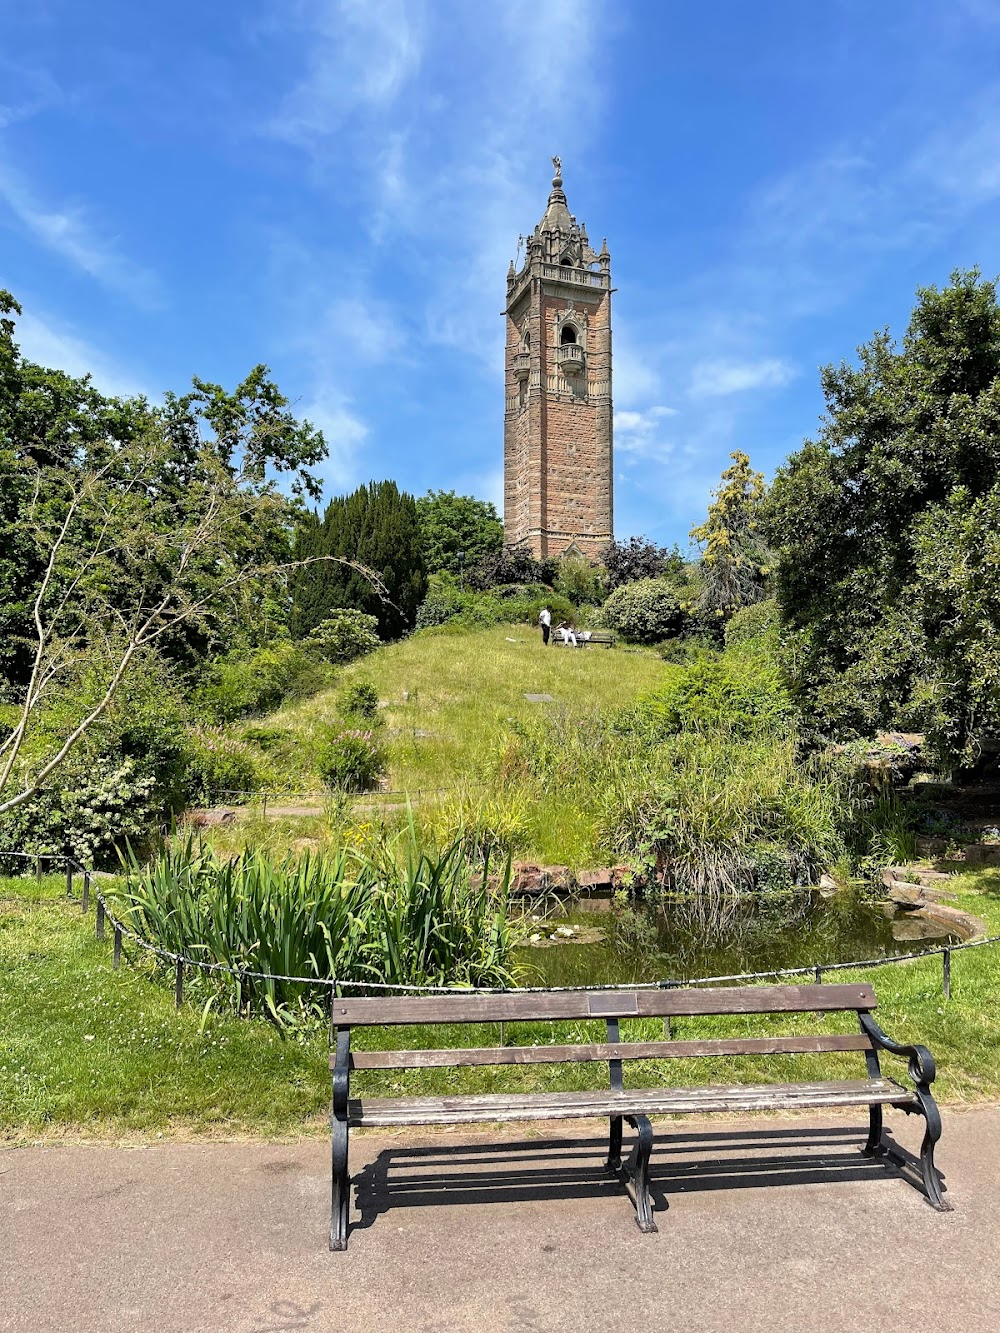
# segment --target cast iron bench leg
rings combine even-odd
[[[868,1138],[863,1150],[866,1155],[873,1156],[882,1151],[883,1113],[881,1104],[870,1105],[870,1126]]]
[[[923,1180],[929,1202],[937,1211],[953,1211],[952,1205],[942,1196],[938,1174],[934,1162],[934,1148],[941,1135],[941,1118],[936,1103],[930,1093],[918,1086],[917,1095],[925,1122],[925,1129],[920,1152],[920,1163]]]
[[[637,1140],[625,1169],[634,1181],[637,1226],[644,1233],[654,1233],[658,1230],[654,1220],[649,1193],[649,1183],[648,1168],[653,1142],[653,1132],[650,1120],[644,1115],[635,1115],[626,1117],[637,1132]]]
[[[608,1158],[605,1166],[607,1171],[612,1174],[616,1174],[621,1170],[622,1116],[616,1116],[610,1118],[610,1134]]]
[[[350,1178],[348,1168],[348,1123],[334,1115],[332,1119],[332,1205],[329,1246],[331,1251],[346,1251],[348,1243],[348,1229],[350,1198]]]

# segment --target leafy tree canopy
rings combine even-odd
[[[681,575],[685,565],[684,557],[676,546],[669,548],[659,546],[644,536],[634,536],[625,541],[614,541],[608,544],[601,553],[601,560],[607,573],[607,587],[610,592],[625,584],[644,579],[671,578]]]
[[[426,566],[429,573],[449,572],[456,575],[476,564],[485,557],[499,553],[503,546],[504,530],[493,503],[439,489],[417,498],[416,506]]]
[[[271,479],[280,473],[301,493],[314,493],[317,484],[309,468],[326,454],[322,436],[307,423],[296,421],[264,367],[257,367],[233,393],[199,381],[184,398],[168,396],[164,407],[101,395],[86,376],[78,379],[24,360],[14,338],[18,304],[5,292],[0,294],[0,643],[0,698],[7,703],[0,732],[0,815],[32,802],[67,760],[98,744],[102,728],[141,667],[156,679],[205,645],[224,642],[273,613],[284,624],[290,536],[298,507]]]
[[[1000,510],[1000,317],[995,284],[974,271],[955,273],[946,289],[922,288],[901,346],[884,330],[859,349],[859,363],[829,366],[821,373],[827,413],[822,430],[780,469],[768,498],[767,528],[778,553],[777,594],[800,696],[826,731],[868,733],[880,726],[926,727],[944,756],[973,758],[980,741],[1000,725],[1000,666],[997,649],[1000,608],[995,566],[996,525]]]

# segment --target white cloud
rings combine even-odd
[[[676,409],[663,405],[655,405],[643,410],[616,410],[614,414],[614,435],[616,452],[626,455],[631,461],[665,462],[676,452],[673,441],[663,439],[661,433],[665,421],[677,415]]]
[[[719,397],[754,389],[779,388],[790,382],[796,374],[795,369],[786,362],[776,357],[753,361],[717,360],[704,360],[693,366],[688,393],[694,398]]]
[[[33,314],[17,316],[15,339],[25,357],[47,368],[59,369],[74,377],[90,374],[97,388],[108,394],[123,396],[157,396],[130,371],[94,345],[74,332]]]
[[[607,0],[509,0],[502,6],[471,7],[466,0],[436,0],[433,6],[402,0],[316,0],[293,9],[293,23],[302,37],[304,74],[281,100],[265,131],[295,142],[310,154],[311,179],[325,181],[342,209],[350,198],[368,247],[392,258],[408,286],[415,279],[422,291],[423,318],[415,332],[421,343],[453,346],[498,375],[501,363],[503,275],[521,232],[529,231],[544,209],[549,153],[563,153],[570,191],[585,173],[586,150],[603,105],[599,41]],[[399,302],[412,315],[413,301]]]
[[[423,45],[421,34],[421,6],[414,0],[307,0],[290,8],[283,6],[277,19],[287,28],[298,28],[304,35],[305,69],[295,86],[287,93],[268,129],[276,136],[305,146],[314,146],[339,132],[347,118],[357,110],[389,107],[419,67]]]
[[[137,305],[148,308],[159,306],[162,298],[160,284],[155,274],[123,255],[114,240],[100,235],[80,206],[55,208],[42,204],[24,178],[10,166],[0,162],[0,199],[33,239],[106,287],[123,295]]]
[[[324,480],[339,489],[356,482],[359,450],[369,435],[369,427],[353,410],[348,398],[333,388],[322,388],[309,401],[296,405],[297,415],[308,420],[323,432],[328,448],[328,456],[321,468]]]

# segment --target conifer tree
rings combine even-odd
[[[377,618],[380,638],[396,639],[414,627],[417,609],[426,591],[427,578],[415,500],[390,481],[368,483],[351,494],[331,500],[321,520],[314,514],[301,526],[297,540],[297,558],[313,555],[347,556],[379,577],[388,597],[385,601],[359,570],[332,564],[309,567],[296,579],[293,594],[292,625],[295,636],[304,638],[335,609],[353,607]]]

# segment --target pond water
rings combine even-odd
[[[710,905],[692,898],[617,906],[608,897],[562,903],[553,900],[525,905],[527,931],[540,938],[516,951],[521,984],[559,986],[610,984],[671,979],[679,980],[860,960],[918,951],[959,939],[935,922],[893,911],[892,905],[874,901],[862,890],[845,889],[827,897],[808,890],[779,895],[731,897]]]

